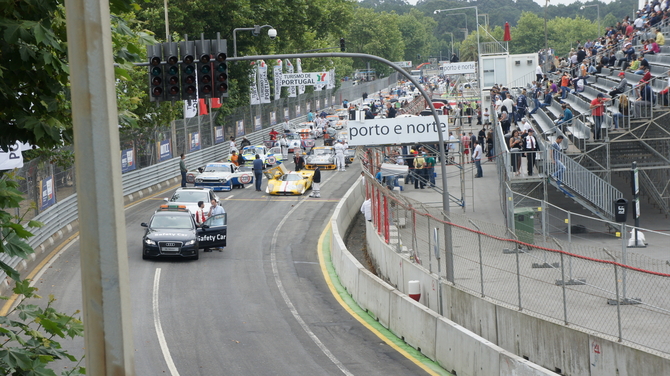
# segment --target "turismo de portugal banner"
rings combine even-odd
[[[281,75],[280,81],[280,85],[284,87],[309,86],[321,85],[328,84],[331,75],[327,72],[306,72],[304,73],[285,73]]]
[[[444,140],[448,140],[448,115],[439,116],[440,124],[435,125],[435,119],[431,116],[407,117],[400,118],[378,119],[372,119],[360,121],[351,121],[348,123],[349,133],[349,140],[348,144],[351,146],[364,145],[384,145],[418,143],[435,143],[439,141],[438,131],[441,130]]]

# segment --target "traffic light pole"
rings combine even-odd
[[[228,62],[282,59],[311,58],[359,58],[377,61],[389,66],[398,72],[415,85],[427,103],[437,126],[441,122],[428,94],[414,78],[410,74],[400,67],[392,62],[383,58],[373,55],[358,53],[351,53],[341,52],[339,53],[286,54],[272,55],[264,55],[237,57],[228,58]],[[439,149],[441,178],[443,187],[442,204],[443,213],[445,221],[449,222],[449,195],[447,183],[446,163],[444,138],[442,132],[437,132],[439,141]],[[453,284],[454,281],[453,256],[453,246],[450,226],[446,225],[444,227],[446,261],[446,279]]]

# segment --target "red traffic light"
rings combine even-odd
[[[202,54],[199,59],[200,63],[201,63],[205,64],[210,62],[210,58],[211,59],[209,54]]]
[[[226,73],[221,73],[217,75],[217,81],[220,82],[226,81],[227,79],[228,78]]]
[[[222,93],[223,93],[227,92],[228,88],[227,84],[225,83],[219,83],[217,86],[217,90]]]
[[[178,63],[178,57],[176,56],[170,56],[167,61],[169,65],[174,65]]]
[[[183,57],[183,63],[188,64],[192,64],[194,61],[194,57],[191,55],[187,55]]]
[[[159,66],[161,64],[161,60],[160,57],[156,56],[155,56],[151,58],[150,63],[153,66]]]
[[[205,94],[211,94],[212,90],[212,87],[209,85],[204,85],[202,88],[202,92]]]
[[[161,97],[163,92],[163,91],[161,87],[154,87],[152,90],[152,95],[155,97]]]
[[[218,55],[217,53],[216,60],[218,62],[222,62],[226,61],[227,57],[228,56],[224,53],[219,53]]]
[[[212,79],[210,75],[202,75],[200,81],[202,82],[200,83],[206,84],[211,83]]]
[[[162,83],[162,79],[159,77],[153,77],[151,81],[151,84],[155,86],[160,86]]]

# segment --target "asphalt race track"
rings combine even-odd
[[[141,260],[142,222],[146,222],[164,197],[171,196],[172,189],[126,208],[126,224],[134,334],[136,375],[143,375],[355,375],[409,375],[426,374],[424,370],[371,332],[344,309],[332,295],[322,273],[317,254],[317,242],[339,200],[360,174],[355,162],[348,172],[322,171],[321,199],[304,196],[290,197],[271,197],[264,192],[255,192],[252,186],[218,194],[228,215],[228,245],[222,252],[200,253],[199,261]],[[81,309],[79,243],[75,240],[63,249],[38,278],[36,283],[41,296],[56,295],[56,309],[69,313]],[[83,355],[83,337],[73,342],[61,341],[74,354]]]

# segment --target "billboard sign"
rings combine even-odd
[[[440,124],[436,125],[433,116],[408,117],[381,119],[372,119],[361,121],[348,122],[349,134],[349,145],[383,145],[398,144],[421,143],[435,143],[439,141],[438,130],[440,128],[444,139],[448,139],[448,115],[439,116]]]

